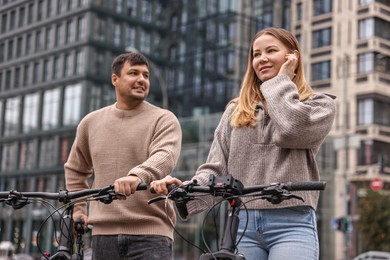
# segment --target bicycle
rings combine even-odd
[[[58,243],[59,245],[57,251],[51,257],[50,253],[40,251],[42,255],[40,260],[83,260],[84,256],[84,250],[83,252],[84,243],[82,237],[88,230],[84,228],[84,223],[80,220],[73,220],[73,213],[74,205],[79,202],[95,200],[105,204],[109,204],[120,196],[126,196],[123,194],[115,193],[113,184],[103,188],[87,189],[78,191],[70,192],[66,190],[57,193],[43,192],[19,192],[15,190],[11,190],[6,192],[0,192],[0,203],[3,202],[17,210],[32,202],[36,202],[47,203],[46,200],[56,200],[64,204],[62,207],[55,209],[48,218],[63,208],[64,208],[63,212],[60,214],[61,218],[60,225],[60,237]],[[140,183],[136,190],[146,190],[148,186],[144,183]],[[39,231],[37,237],[37,244],[39,240]],[[76,235],[76,239],[74,238],[74,234]]]
[[[200,196],[192,193],[199,193],[208,194],[216,197],[220,197],[229,202],[229,206],[226,220],[222,235],[219,242],[219,250],[215,252],[211,252],[210,248],[208,252],[204,250],[200,256],[199,260],[245,260],[245,256],[236,252],[237,244],[237,235],[239,223],[239,219],[238,214],[243,204],[239,197],[248,196],[257,197],[268,201],[273,204],[278,204],[285,200],[292,199],[299,199],[303,201],[303,198],[294,194],[289,191],[324,190],[326,185],[324,181],[317,182],[277,183],[272,183],[268,185],[257,185],[245,187],[239,180],[234,179],[231,175],[223,176],[218,176],[210,175],[208,186],[199,186],[195,180],[188,184],[177,186],[172,185],[167,188],[169,192],[167,196],[159,196],[148,201],[149,204],[162,200],[170,199],[174,201],[178,214],[185,220],[188,215],[186,204],[190,201],[195,199]],[[194,246],[202,250],[201,248],[191,243]],[[153,189],[149,190],[154,193]]]

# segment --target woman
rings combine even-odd
[[[280,28],[266,28],[255,35],[250,46],[247,70],[242,83],[239,97],[229,103],[215,132],[214,139],[206,163],[199,167],[194,178],[202,185],[207,185],[209,174],[221,175],[232,174],[234,178],[240,180],[244,185],[267,184],[275,182],[299,182],[319,180],[319,171],[314,157],[331,128],[335,114],[335,104],[332,97],[314,92],[305,80],[301,52],[296,38],[289,32]],[[244,234],[237,251],[244,254],[247,259],[267,259],[271,260],[290,259],[304,259],[311,260],[319,258],[319,249],[315,210],[317,206],[319,195],[318,191],[297,192],[305,201],[291,199],[275,205],[263,200],[257,200],[246,203],[249,213],[243,210],[240,213],[240,223],[238,237]],[[159,193],[167,194],[166,186],[172,184],[181,185],[181,180],[168,176],[164,179],[152,183],[152,187]],[[190,214],[205,208],[201,203],[195,201],[187,205]],[[249,216],[249,223],[244,233],[247,213]]]

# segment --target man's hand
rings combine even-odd
[[[161,194],[167,195],[168,193],[168,191],[167,186],[172,185],[176,185],[178,186],[182,184],[182,181],[169,175],[163,178],[163,179],[151,182],[151,186],[155,191],[156,193]]]
[[[124,194],[127,196],[129,196],[135,192],[139,184],[142,182],[140,178],[136,176],[130,175],[131,176],[127,176],[117,179],[114,183],[115,192]],[[127,199],[124,197],[118,196],[118,199],[122,200],[123,199]]]
[[[73,220],[80,219],[83,221],[83,224],[86,229],[88,225],[88,219],[87,215],[80,213],[74,213],[73,216]]]

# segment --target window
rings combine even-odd
[[[22,56],[23,44],[23,39],[22,37],[18,37],[17,40],[17,46],[16,57],[20,57]]]
[[[363,125],[376,124],[386,126],[390,126],[390,100],[386,100],[385,98],[379,97],[375,97],[371,98],[362,99],[358,100],[358,124]]]
[[[31,44],[32,40],[32,36],[31,34],[27,34],[26,38],[25,47],[26,47],[25,50],[25,54],[29,54],[32,53],[33,49],[32,51]]]
[[[73,70],[74,66],[72,57],[73,57],[70,53],[66,53],[68,54],[65,54],[65,59],[64,63],[65,62],[64,66],[65,70],[65,76],[68,77],[69,77],[73,75]]]
[[[70,21],[67,21],[66,26],[65,37],[64,39],[66,44],[72,43],[74,38],[75,34],[74,28],[72,20],[68,20]]]
[[[80,75],[84,73],[85,69],[85,57],[84,50],[80,50],[76,51],[76,74]]]
[[[227,33],[227,29],[225,25],[223,24],[219,24],[218,29],[218,43],[221,45],[225,45],[227,42],[227,37],[228,37]]]
[[[296,16],[297,14],[297,21],[301,21],[303,16],[303,3],[298,3],[297,6],[296,13],[297,11]]]
[[[56,27],[55,36],[54,40],[55,38],[55,47],[60,46],[62,44],[63,44],[64,33],[62,32],[63,28],[62,24],[57,24]]]
[[[8,98],[6,101],[4,119],[4,136],[10,136],[15,135],[19,133],[19,126],[20,106],[20,97],[14,97],[12,98]]]
[[[54,138],[46,138],[41,140],[40,144],[39,155],[39,168],[43,168],[52,167],[56,165],[57,165],[57,155],[58,153],[56,149],[56,143]]]
[[[41,67],[39,62],[35,62],[33,66],[33,84],[35,84],[39,82],[41,77]]]
[[[116,46],[120,46],[121,42],[121,24],[119,23],[115,23],[114,26],[114,39],[113,39],[115,47]]]
[[[144,31],[141,33],[140,46],[140,50],[142,53],[149,54],[151,51],[151,36],[148,31]]]
[[[386,167],[390,167],[390,160],[387,158],[390,158],[390,144],[385,142],[374,140],[363,140],[365,141],[361,141],[360,149],[358,149],[359,153],[359,157],[358,162],[359,165],[372,165],[376,164],[378,165],[383,162],[384,166]]]
[[[90,86],[89,103],[89,108],[88,112],[96,110],[102,107],[101,103],[102,95],[102,87],[100,86]]]
[[[51,27],[47,27],[46,29],[45,36],[45,49],[48,50],[54,47],[54,41],[52,33],[52,29]]]
[[[27,63],[25,66],[24,64],[23,77],[23,86],[26,87],[28,86],[31,81],[30,80],[30,67]]]
[[[14,29],[15,28],[16,12],[17,11],[11,11],[10,16],[10,22],[9,29],[10,31]]]
[[[132,27],[126,26],[125,33],[125,46],[134,46],[135,44],[135,29]]]
[[[56,88],[58,89],[49,90],[45,91],[43,97],[43,101],[42,122],[42,129],[44,130],[48,130],[53,129],[58,127],[59,108],[60,102],[60,89]]]
[[[332,1],[334,0],[313,0],[314,15],[319,15],[332,12]]]
[[[13,40],[9,40],[8,43],[8,55],[7,59],[10,60],[13,58],[13,52],[14,54],[13,48],[14,50],[13,46],[14,48],[13,44],[14,46],[14,42]]]
[[[18,23],[18,27],[22,27],[24,25],[25,21],[25,7],[20,7],[19,12]]]
[[[86,21],[85,17],[79,17],[77,21],[76,42],[82,40],[86,38]]]
[[[225,74],[226,70],[226,57],[224,53],[222,52],[220,52],[216,55],[218,55],[217,58],[218,65],[217,66],[217,70],[219,74]]]
[[[6,44],[2,43],[0,45],[0,62],[3,62],[4,61],[4,57],[5,45]]]
[[[116,0],[115,7],[115,11],[116,13],[120,13],[123,12],[123,0]]]
[[[40,0],[38,3],[37,17],[37,21],[39,21],[43,19],[43,0]]]
[[[317,48],[331,45],[331,28],[326,28],[324,29],[318,30],[313,32],[312,41],[312,46],[313,48]]]
[[[374,34],[374,19],[372,18],[367,18],[369,19],[365,19],[359,20],[359,39],[366,39],[372,37]]]
[[[365,73],[370,72],[374,70],[374,53],[366,53],[362,54],[359,54],[358,57],[358,73]]]
[[[33,22],[34,18],[33,15],[34,17],[34,4],[32,3],[31,2],[28,6],[28,14],[27,21],[28,19],[28,24],[31,24]]]
[[[11,70],[7,70],[5,76],[5,83],[4,90],[8,90],[11,89],[12,85],[12,72]]]
[[[2,165],[1,170],[4,171],[11,171],[16,170],[17,166],[17,161],[18,155],[17,157],[18,149],[18,143],[16,142],[12,142],[14,143],[9,143],[3,144],[2,155]]]
[[[142,3],[141,10],[142,20],[145,22],[151,22],[152,20],[152,5],[150,1],[151,0],[145,0],[140,3]]]
[[[205,54],[205,69],[206,71],[210,71],[210,72],[214,71],[215,68],[214,59],[215,61],[214,56],[214,51],[207,50]]]
[[[72,137],[63,137],[65,138],[61,138],[60,151],[59,163],[62,164],[64,164],[67,160],[68,159],[72,144],[73,144],[74,138]]]
[[[40,30],[38,30],[37,32],[36,30],[35,41],[35,51],[39,51],[43,49],[43,45],[42,34]]]
[[[63,125],[77,125],[80,119],[81,111],[81,102],[82,86],[81,84],[78,84],[74,85],[70,85],[65,88],[64,104]]]
[[[312,65],[311,72],[311,79],[312,81],[321,80],[325,80],[330,79],[331,75],[331,65],[330,61],[322,61],[324,62],[313,63]]]
[[[39,103],[39,93],[33,93],[35,94],[30,94],[25,96],[24,100],[23,109],[23,118],[22,129],[23,133],[28,133],[38,129]]]
[[[127,0],[127,14],[130,16],[136,16],[137,14],[137,0]]]
[[[7,14],[3,14],[2,16],[1,23],[1,33],[5,33],[7,30]]]
[[[20,80],[21,76],[21,72],[19,71],[21,71],[20,67],[16,67],[15,69],[14,78],[14,84],[15,88],[16,88],[20,87],[21,83]]]
[[[47,15],[47,17],[50,17],[52,14],[52,10],[53,12],[52,7],[52,1],[47,1],[46,11]]]
[[[52,78],[52,67],[51,60],[44,60],[43,67],[43,81],[46,82],[50,81]]]
[[[53,63],[54,71],[54,79],[60,79],[62,76],[62,70],[61,61],[60,57],[56,56],[58,57],[54,57],[54,65]]]

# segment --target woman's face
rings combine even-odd
[[[257,76],[262,83],[276,76],[278,73],[281,67],[286,61],[286,55],[290,52],[288,48],[280,41],[274,37],[267,34],[263,34],[254,41],[253,46],[253,59],[252,66]]]

